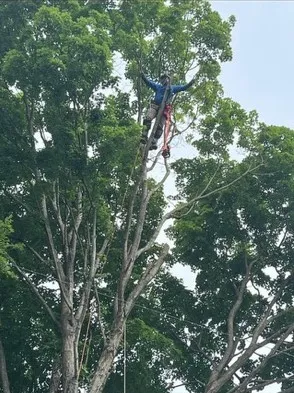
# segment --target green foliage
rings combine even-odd
[[[34,391],[41,392],[47,389],[50,381],[50,377],[49,373],[52,367],[52,361],[60,349],[58,340],[54,329],[50,320],[41,308],[39,303],[34,295],[25,283],[20,280],[1,280],[0,293],[0,317],[1,321],[0,328],[1,339],[4,347],[9,378],[14,392],[23,392],[28,393]],[[48,299],[48,303],[51,304],[53,299]]]
[[[109,77],[111,54],[109,47],[110,41],[107,31],[109,24],[107,16],[94,11],[90,12],[88,17],[77,17],[69,12],[56,7],[42,6],[35,14],[31,24],[28,24],[19,39],[19,47],[7,52],[3,60],[3,75],[11,85],[13,85],[25,92],[32,98],[36,98],[42,95],[42,99],[46,99],[47,94],[60,103],[69,100],[75,100],[77,104],[84,104],[86,99],[91,95],[93,88]]]
[[[3,221],[0,220],[0,276],[2,276],[2,280],[5,277],[15,277],[15,276],[12,271],[9,262],[9,257],[8,253],[10,248],[12,248],[10,241],[10,237],[13,231],[12,222],[10,217],[8,218],[7,218]]]
[[[113,299],[121,272],[127,227],[131,238],[135,231],[142,199],[142,184],[135,188],[141,162],[139,147],[140,127],[135,120],[141,113],[150,92],[142,86],[139,72],[143,69],[153,79],[165,70],[172,74],[174,83],[182,82],[193,73],[196,81],[192,89],[178,97],[175,103],[175,120],[179,123],[191,122],[189,141],[198,151],[194,159],[180,159],[173,164],[178,192],[174,202],[192,201],[196,197],[222,187],[222,191],[203,198],[188,208],[174,214],[174,224],[168,232],[175,244],[173,255],[167,259],[168,268],[177,262],[187,265],[197,274],[194,291],[187,290],[182,282],[164,269],[140,298],[128,321],[127,333],[128,392],[161,393],[168,391],[167,378],[183,381],[189,391],[203,391],[211,373],[210,357],[217,363],[227,347],[227,319],[246,271],[246,263],[256,259],[253,284],[272,294],[292,271],[293,249],[293,157],[294,145],[293,132],[285,128],[259,124],[256,112],[248,113],[237,103],[225,97],[218,78],[222,63],[232,58],[230,40],[235,18],[224,21],[205,0],[108,1],[88,2],[81,0],[46,1],[32,0],[25,3],[2,1],[0,7],[0,113],[1,117],[0,154],[3,158],[0,170],[0,273],[3,278],[0,293],[1,329],[13,393],[48,391],[53,363],[58,360],[61,350],[60,332],[22,281],[9,279],[12,275],[8,262],[8,252],[16,260],[51,309],[58,322],[61,311],[61,299],[53,257],[57,255],[67,278],[72,274],[74,284],[72,289],[74,310],[81,300],[95,233],[98,251],[107,238],[111,240],[103,253],[95,282],[101,295],[99,322],[93,290],[87,316],[82,327],[78,351],[80,357],[85,344],[85,355],[79,385],[87,389],[103,348],[103,339],[98,327],[101,321],[108,335],[113,322]],[[247,290],[235,321],[234,331],[243,336],[239,344],[240,351],[247,344],[244,335],[252,333],[256,321],[264,311],[269,300],[261,293]],[[145,247],[164,214],[167,204],[163,188],[150,176],[147,181],[148,191],[156,189],[148,204],[139,247]],[[125,293],[130,293],[150,262],[156,260],[163,246],[158,243],[137,259]],[[272,359],[259,378],[280,377],[291,369],[289,360]],[[105,391],[121,392],[123,368],[122,347]],[[126,67],[124,76],[134,86],[130,92],[121,91],[112,68],[118,58]],[[269,335],[291,320],[293,313],[286,313],[269,325],[265,335]],[[277,309],[293,305],[293,286],[290,281]],[[236,162],[230,156],[233,145],[242,149],[243,156]],[[238,182],[233,181],[262,160],[264,164]],[[241,369],[246,376],[257,363],[249,360]],[[268,266],[279,271],[279,278],[273,278],[265,271]],[[74,261],[72,273],[68,267],[69,254]],[[68,250],[76,240],[77,247],[74,255]],[[227,391],[233,386],[230,380],[221,391]],[[280,234],[284,234],[283,247],[279,247]],[[42,214],[46,200],[47,222]],[[128,209],[133,203],[133,210],[129,218]],[[14,247],[20,241],[25,247]],[[49,241],[54,242],[54,253]]]
[[[143,3],[139,0],[135,2],[122,1],[120,6],[110,12],[113,25],[114,48],[120,53],[127,63],[126,76],[133,81],[134,88],[139,100],[145,102],[148,95],[147,91],[138,79],[141,69],[155,80],[163,72],[169,72],[172,76],[173,83],[182,82],[187,72],[192,68],[197,82],[193,94],[189,93],[189,100],[182,94],[181,103],[176,105],[175,111],[179,120],[183,120],[183,114],[194,117],[196,105],[205,114],[211,109],[215,99],[222,93],[221,88],[217,80],[220,70],[220,63],[231,59],[232,51],[230,46],[231,30],[234,25],[234,18],[230,17],[228,21],[222,21],[219,14],[212,10],[208,2],[200,0],[178,1],[168,4],[161,0]]]

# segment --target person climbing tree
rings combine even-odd
[[[156,118],[158,114],[161,104],[165,94],[165,90],[168,89],[166,97],[165,104],[171,104],[172,101],[175,94],[182,91],[186,90],[194,84],[195,80],[194,78],[188,83],[184,85],[170,85],[171,80],[170,76],[166,74],[161,75],[159,79],[159,84],[147,78],[142,71],[141,76],[148,87],[155,91],[155,95],[151,102],[143,121],[143,127],[141,139],[141,144],[146,144],[148,137],[148,133],[151,127],[152,120]],[[165,121],[165,116],[164,112],[160,119],[152,141],[151,143],[150,150],[157,150],[157,143],[163,132]]]

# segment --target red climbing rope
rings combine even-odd
[[[162,149],[162,156],[165,158],[169,158],[170,156],[170,147],[168,143],[169,139],[170,130],[171,126],[171,118],[172,106],[169,104],[167,104],[164,109],[164,110],[163,114],[166,120],[165,122],[164,133],[164,143]]]

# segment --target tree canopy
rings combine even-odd
[[[225,96],[218,78],[222,63],[232,59],[231,32],[236,19],[232,16],[224,21],[206,0],[98,0],[17,0],[0,2],[0,153],[2,157],[0,171],[0,393],[77,392],[167,393],[182,383],[188,392],[223,393],[250,392],[278,382],[280,391],[287,393],[293,392],[293,251],[294,133],[288,128],[260,123],[256,111],[247,112],[237,103]],[[193,76],[196,82],[189,91],[178,95],[174,101],[171,144],[174,150],[181,139],[195,152],[194,156],[167,160],[140,145],[141,121],[151,95],[139,76],[142,71],[155,81],[162,72],[168,72],[176,83],[183,83]],[[189,266],[195,274],[195,289],[190,291],[171,271],[175,263]],[[165,185],[170,175],[175,178],[176,194],[170,197]],[[165,225],[168,241],[161,241]]]

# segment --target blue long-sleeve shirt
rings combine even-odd
[[[160,84],[153,81],[149,79],[143,74],[142,73],[142,78],[148,87],[149,87],[155,92],[154,101],[155,104],[159,105],[161,104],[164,97],[165,91],[167,87],[169,89],[166,102],[168,103],[172,101],[173,96],[179,92],[187,90],[187,89],[193,85],[194,81],[195,80],[192,80],[188,83],[184,85],[171,85],[169,86]]]

